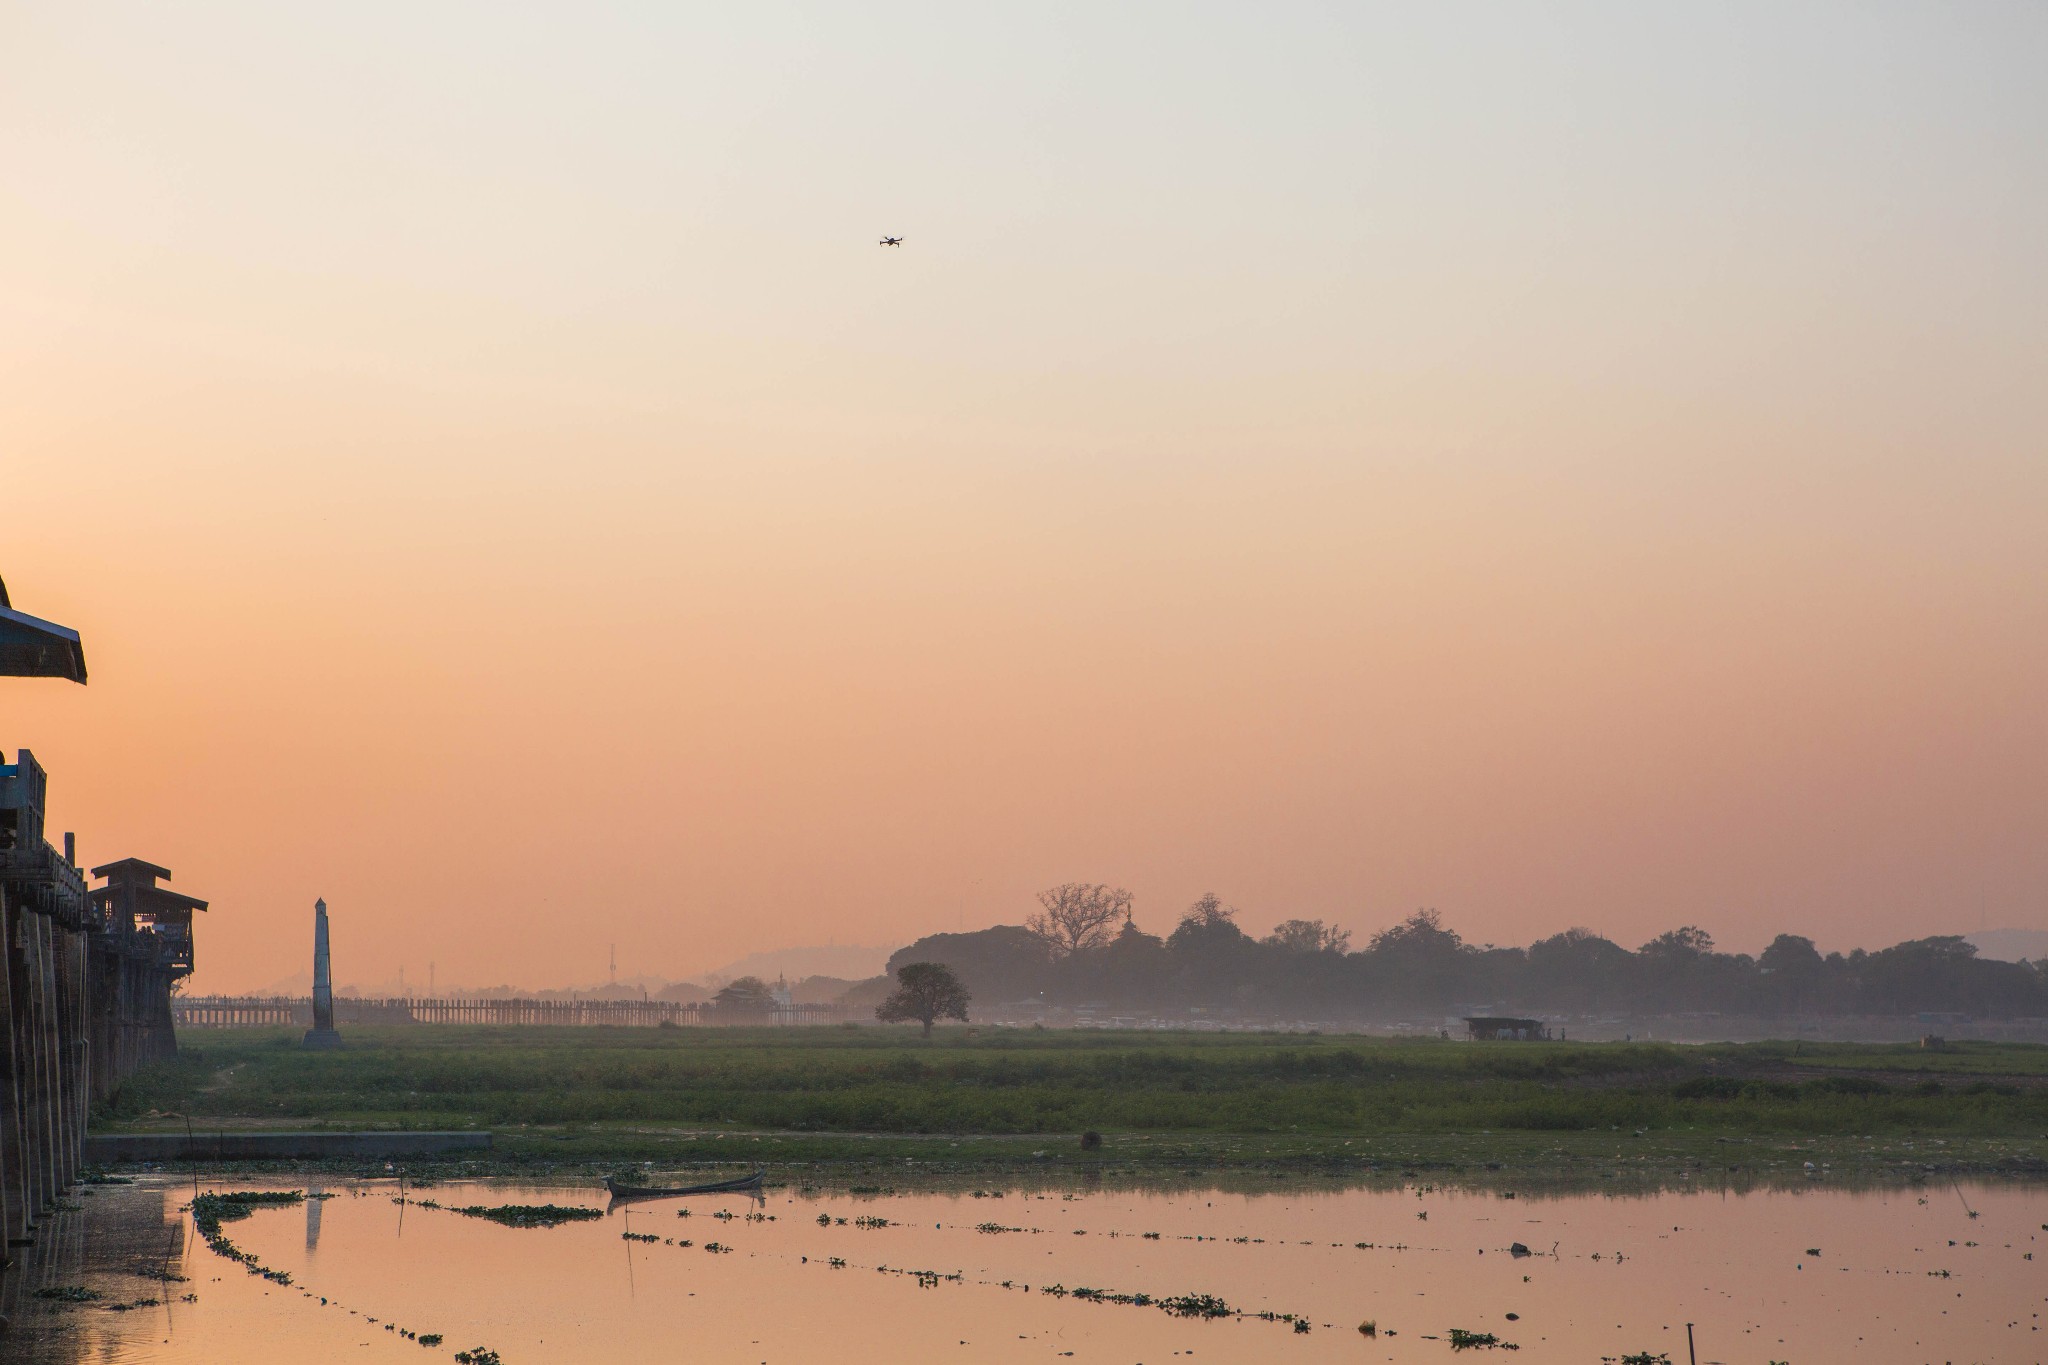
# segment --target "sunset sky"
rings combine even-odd
[[[2040,4],[394,4],[250,3],[0,8],[0,567],[18,607],[82,631],[92,682],[0,681],[0,747],[34,749],[86,863],[145,856],[215,907],[200,927],[198,990],[247,990],[306,969],[314,897],[330,902],[341,979],[564,985],[635,972],[681,977],[757,949],[1019,923],[1040,887],[1072,879],[1128,885],[1150,930],[1212,888],[1257,932],[1299,915],[1371,933],[1426,905],[1474,940],[1522,943],[1577,923],[1632,945],[1686,922],[1750,952],[1784,929],[1837,948],[2048,920],[2048,14]]]

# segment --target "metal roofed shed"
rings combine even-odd
[[[1477,1041],[1539,1041],[1550,1040],[1552,1036],[1540,1019],[1488,1016],[1474,1016],[1464,1018],[1470,1039]]]
[[[4,582],[0,580],[0,676],[57,677],[84,684],[87,677],[80,636],[76,631],[12,609]]]

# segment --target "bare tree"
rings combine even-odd
[[[915,962],[906,964],[897,973],[898,984],[893,993],[876,1008],[876,1018],[882,1022],[916,1021],[922,1023],[924,1036],[929,1037],[938,1018],[955,1018],[965,1023],[970,996],[951,968],[942,963]]]
[[[1025,928],[1045,943],[1055,957],[1063,957],[1082,950],[1105,946],[1131,915],[1132,895],[1126,889],[1072,882],[1043,891],[1038,896],[1043,911],[1028,918]]]

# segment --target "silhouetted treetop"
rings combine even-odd
[[[1261,943],[1299,953],[1329,952],[1341,954],[1349,950],[1350,932],[1326,925],[1322,920],[1290,919],[1280,923]]]
[[[1455,931],[1445,928],[1436,908],[1418,909],[1401,923],[1375,934],[1371,942],[1370,951],[1376,954],[1394,954],[1406,956],[1433,956],[1456,953],[1462,949],[1463,941]]]
[[[1432,908],[1418,911],[1351,952],[1346,933],[1320,920],[1287,918],[1260,941],[1244,934],[1235,911],[1212,892],[1190,905],[1165,941],[1136,927],[1127,892],[1081,884],[1045,893],[1043,919],[1066,925],[1049,938],[1046,925],[929,936],[891,957],[892,972],[918,962],[944,963],[982,1002],[1084,1006],[1115,1011],[1198,1009],[1211,1019],[1405,1020],[1433,1028],[1452,1010],[1611,1020],[1620,1015],[1897,1016],[1931,1012],[1993,1017],[2048,1017],[2048,965],[1980,960],[1969,942],[1953,935],[1911,940],[1879,951],[1820,954],[1810,939],[1782,933],[1757,957],[1719,952],[1707,931],[1691,924],[1657,935],[1635,953],[1585,928],[1571,928],[1522,948],[1469,946]]]
[[[1167,940],[1168,948],[1178,953],[1210,951],[1250,943],[1250,939],[1235,922],[1236,910],[1223,904],[1213,891],[1205,894],[1184,911],[1176,928]]]
[[[1779,934],[1758,958],[1759,969],[1768,973],[1790,972],[1808,974],[1818,972],[1823,967],[1823,958],[1810,938],[1789,934]]]
[[[1646,957],[1674,962],[1687,961],[1705,956],[1713,951],[1714,941],[1711,935],[1697,926],[1685,926],[1664,933],[1642,946],[1639,952]]]

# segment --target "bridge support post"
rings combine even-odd
[[[7,1246],[20,1245],[27,1240],[25,1162],[21,1083],[22,1074],[17,1044],[22,1035],[19,1020],[18,968],[19,916],[4,887],[0,887],[0,1035],[0,1103],[0,1238]]]

